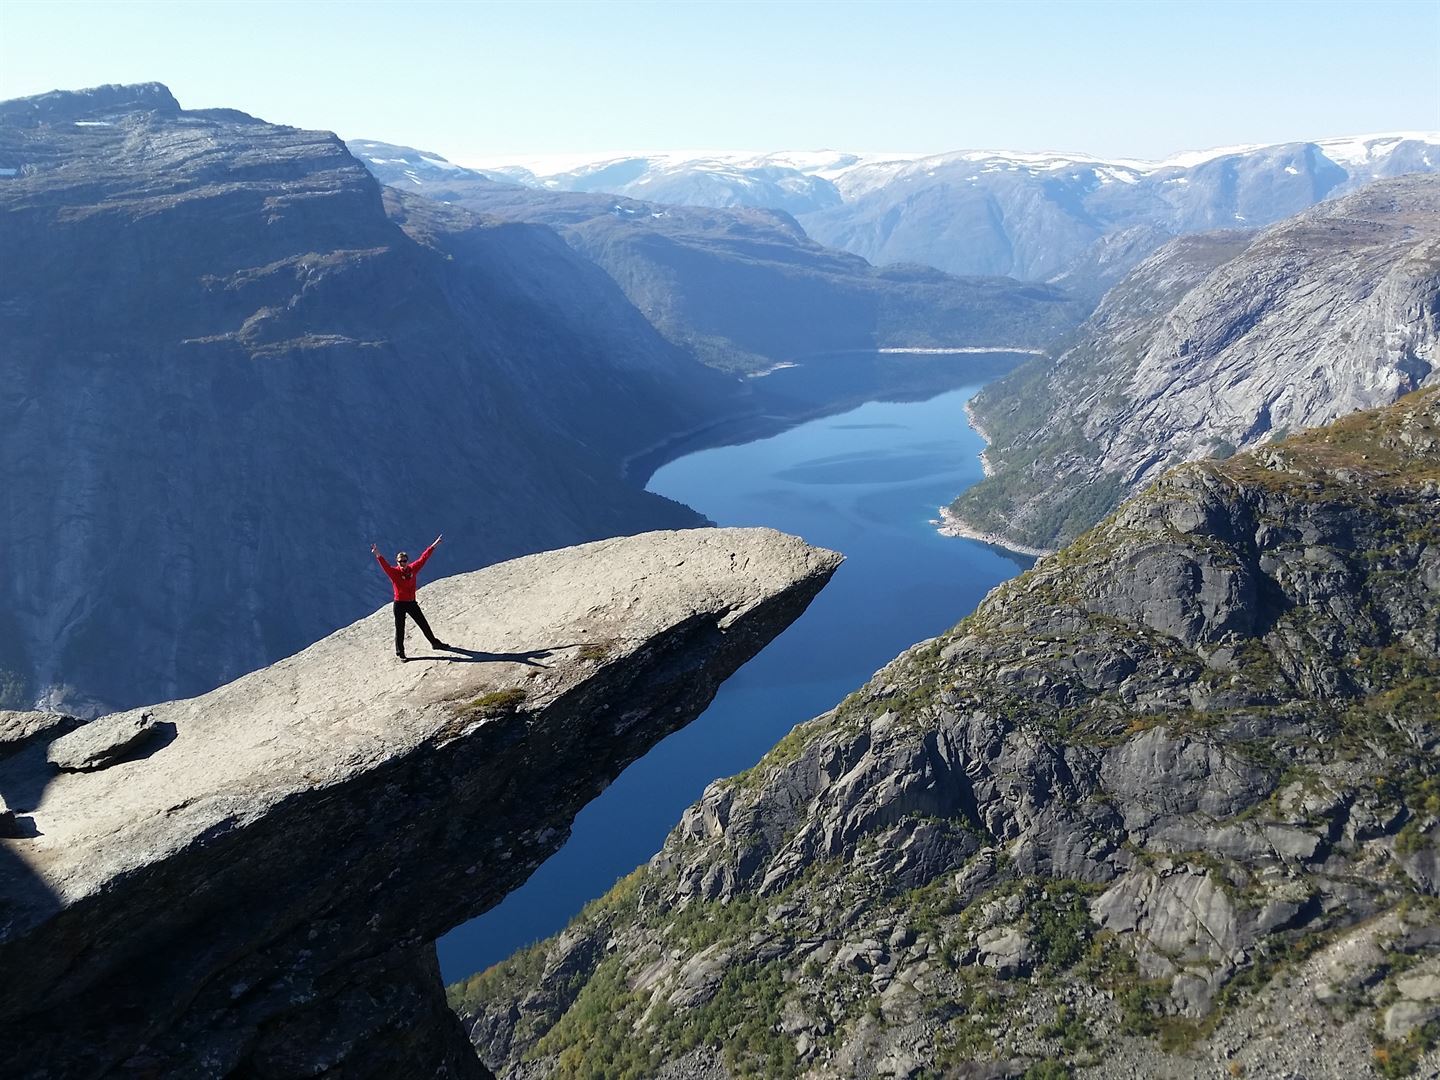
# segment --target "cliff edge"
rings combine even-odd
[[[295,655],[200,697],[103,717],[82,726],[38,714],[0,716],[0,793],[11,810],[0,852],[0,1074],[7,1076],[487,1076],[445,1003],[432,946],[437,935],[495,905],[564,842],[575,814],[635,758],[704,709],[719,684],[799,615],[837,567],[841,557],[767,529],[657,532],[535,555],[427,585],[420,597],[437,632],[467,653],[414,655],[408,665],[390,655],[390,613],[383,609]]]

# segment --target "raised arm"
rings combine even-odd
[[[413,569],[417,572],[421,569],[443,538],[442,534],[414,560],[410,564]]]
[[[394,568],[388,562],[380,553],[376,544],[372,543],[370,550],[372,554],[381,567],[388,572]]]

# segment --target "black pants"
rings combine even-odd
[[[433,634],[417,602],[412,601],[394,601],[393,606],[395,629],[395,647],[397,654],[404,654],[405,617],[408,613],[429,642],[432,647],[439,647],[440,643]]]

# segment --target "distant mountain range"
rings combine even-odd
[[[1181,154],[1159,162],[1069,154],[976,150],[931,155],[818,153],[637,154],[570,163],[555,172],[512,165],[481,170],[496,179],[554,191],[604,192],[660,202],[715,207],[775,207],[794,215],[815,241],[860,255],[877,264],[913,261],[958,274],[1010,275],[1021,279],[1062,283],[1096,297],[1168,236],[1209,229],[1266,225],[1373,180],[1411,172],[1440,170],[1440,132],[1404,132],[1218,149]],[[1129,253],[1121,259],[1106,238],[1125,230],[1142,230],[1121,246]],[[1076,275],[1075,270],[1099,266],[1106,272]]]
[[[600,193],[538,189],[501,182],[422,150],[364,140],[351,140],[349,148],[384,184],[499,218],[550,225],[616,280],[628,297],[667,338],[721,369],[754,372],[788,360],[827,353],[890,347],[1041,347],[1084,317],[1086,307],[1058,289],[1001,277],[958,277],[921,265],[873,266],[864,258],[815,243],[789,213],[777,208],[680,206]]]

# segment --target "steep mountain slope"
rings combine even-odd
[[[551,190],[600,191],[652,200],[710,206],[779,207],[793,213],[816,241],[861,255],[875,263],[921,263],[957,274],[1006,275],[1029,280],[1056,280],[1095,299],[1167,236],[1202,230],[1267,225],[1378,178],[1440,170],[1440,132],[1362,136],[1181,154],[1162,162],[1094,159],[1085,155],[976,150],[932,155],[866,155],[825,152],[806,154],[653,155],[603,160],[545,176],[514,168],[495,173]],[[1130,261],[1115,263],[1116,248],[1106,239],[1119,230],[1133,230]],[[1109,246],[1109,269],[1099,279],[1075,273],[1101,260],[1096,244]],[[1152,242],[1143,250],[1134,243],[1148,231]]]
[[[423,602],[471,652],[379,666],[389,613],[380,611],[295,655],[201,697],[104,717],[68,732],[66,718],[0,713],[0,1060],[6,1079],[263,1077],[267,1080],[455,1080],[488,1078],[446,1005],[433,942],[438,935],[498,902],[566,841],[575,815],[639,755],[702,712],[720,683],[800,615],[840,563],[840,556],[767,529],[704,529],[626,537],[527,557],[427,585]]]
[[[1286,1076],[1434,1075],[1440,1059],[1440,387],[1229,460],[1180,466],[1069,548],[1001,587],[953,631],[910,649],[832,711],[799,726],[750,772],[711,785],[652,861],[583,912],[567,930],[451,990],[483,1059],[502,1076],[727,1076],[1181,1077]]]
[[[1440,175],[1417,175],[1383,181],[1258,234],[1228,232],[1183,238],[1166,246],[1115,288],[1058,360],[1035,361],[982,391],[971,403],[976,422],[992,441],[985,458],[994,475],[962,495],[950,509],[960,527],[1047,549],[1067,541],[1165,468],[1178,462],[1218,456],[1379,403],[1440,378]]]
[[[1084,308],[1059,290],[996,277],[961,279],[921,266],[872,267],[862,258],[815,244],[786,212],[763,209],[712,209],[658,204],[609,195],[543,191],[503,184],[414,149],[356,140],[348,145],[383,183],[507,220],[544,223],[558,229],[575,248],[605,270],[664,336],[718,368],[751,371],[812,354],[891,347],[1041,347],[1079,321]]]
[[[334,135],[271,125],[231,110],[183,111],[164,87],[153,84],[49,95],[0,104],[0,237],[10,269],[0,282],[4,380],[0,393],[0,541],[8,567],[0,586],[0,705],[47,699],[79,710],[194,693],[283,655],[369,610],[387,595],[365,554],[372,539],[392,550],[446,531],[452,540],[435,569],[464,569],[529,550],[650,527],[698,524],[695,514],[621,482],[623,458],[733,407],[731,384],[663,341],[606,276],[544,227],[481,222],[464,211],[382,189]]]

